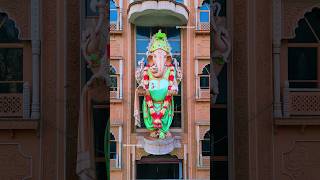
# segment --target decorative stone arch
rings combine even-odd
[[[119,140],[117,135],[119,134],[117,133],[115,128],[110,128],[110,136],[111,138],[111,133],[115,139],[115,141],[118,141]]]
[[[136,148],[135,155],[135,160],[141,160],[141,158],[149,155],[150,154],[143,150],[145,149],[142,148]]]
[[[20,27],[17,26],[17,24],[16,20],[9,16],[9,14],[7,12],[3,11],[0,8],[0,28],[4,25],[5,25],[6,21],[12,22],[13,24],[14,29],[17,30],[18,34],[17,35],[17,39],[19,39],[20,41],[22,34],[21,36],[21,31]],[[5,18],[1,18],[3,15],[4,17]]]
[[[114,140],[116,141],[117,140],[115,135],[114,134],[111,130],[110,128],[110,140],[113,135]]]
[[[204,140],[205,135],[206,135],[208,132],[210,136],[209,130],[210,132],[210,127],[209,127],[205,129],[202,129],[200,132],[200,140]]]
[[[114,2],[116,7],[119,8],[119,0],[110,0],[108,1],[113,1]]]
[[[202,73],[205,67],[209,65],[211,66],[210,63],[206,63],[208,64],[202,64],[200,70],[201,70],[201,74]],[[210,72],[210,67],[209,69],[209,74]]]
[[[115,66],[114,65],[110,64],[109,68],[111,68],[108,70],[111,70],[112,67],[114,69],[116,74],[117,74],[118,71],[117,70]]]
[[[284,22],[283,23],[283,34],[282,39],[291,39],[295,37],[296,36],[295,31],[295,30],[298,26],[299,21],[304,17],[306,13],[311,12],[315,9],[318,8],[320,8],[320,3],[311,2],[301,1],[302,2],[288,3],[284,3],[284,8],[281,8],[284,10],[283,15]]]
[[[184,152],[183,148],[175,148],[170,154],[170,155],[175,156],[179,159],[184,159]]]
[[[198,8],[200,8],[205,0],[199,0]]]

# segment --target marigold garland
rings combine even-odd
[[[150,65],[147,65],[144,69],[143,76],[144,82],[144,86],[146,91],[145,98],[146,103],[150,110],[150,114],[153,120],[153,122],[154,128],[158,128],[158,129],[162,128],[162,124],[161,120],[165,113],[167,109],[169,104],[172,100],[172,96],[170,93],[171,90],[174,83],[174,66],[171,64],[167,67],[170,68],[170,73],[168,78],[169,82],[168,91],[164,101],[162,109],[157,113],[156,112],[154,109],[154,108],[151,96],[148,88],[149,86],[149,80],[148,71],[150,67]]]

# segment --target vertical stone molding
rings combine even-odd
[[[199,30],[198,23],[199,19],[198,21],[198,0],[197,0],[195,1],[194,2],[195,13],[195,17],[196,23],[195,21],[196,29],[197,30]]]
[[[123,134],[122,130],[123,132],[122,126],[123,125],[119,126],[119,161],[118,168],[120,168],[121,170],[122,166],[122,139],[123,135],[121,134]]]
[[[281,9],[281,0],[273,0],[273,62],[274,68],[273,73],[274,71],[274,77],[273,81],[274,85],[274,105],[273,109],[274,117],[278,118],[282,117],[281,105],[280,98],[280,70],[280,60],[281,34],[281,16],[282,18]]]
[[[123,59],[120,59],[120,64],[119,68],[120,80],[119,95],[119,99],[122,99],[123,97]]]
[[[23,87],[23,119],[29,119],[30,117],[30,86],[28,82],[24,82]]]
[[[289,82],[287,81],[285,81],[285,86],[283,94],[283,113],[285,118],[288,118],[289,116]]]
[[[123,0],[120,0],[119,3],[120,8],[119,11],[119,18],[118,16],[119,22],[119,30],[123,30],[122,14],[123,8]]]
[[[40,24],[39,9],[40,5],[39,0],[31,0],[31,34],[32,54],[32,103],[31,118],[34,119],[39,119],[40,117],[40,100],[39,95],[40,95],[39,91],[40,87],[39,85],[40,67],[40,62],[39,64],[40,58]]]

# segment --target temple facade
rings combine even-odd
[[[112,154],[110,160],[111,178],[118,179],[153,179],[157,178],[164,179],[180,179],[184,178],[199,179],[210,179],[210,97],[209,84],[210,62],[210,1],[110,1],[110,74],[111,78],[110,107],[111,136],[115,143],[110,148]],[[160,29],[166,35],[171,48],[172,57],[176,59],[181,67],[183,77],[179,87],[179,93],[173,97],[174,101],[174,115],[170,131],[176,142],[178,144],[173,151],[165,155],[154,155],[147,152],[149,147],[142,139],[149,134],[142,119],[141,127],[136,126],[134,120],[134,101],[136,85],[135,72],[139,68],[138,61],[147,60],[146,54],[148,45],[151,39]],[[220,103],[222,118],[227,122],[226,115],[226,96],[220,99]],[[220,161],[224,164],[220,167],[227,170],[227,147],[225,147],[225,151],[221,151]],[[219,19],[222,24],[226,25],[226,11],[224,3]],[[221,144],[227,145],[227,128],[221,140]],[[227,67],[223,71],[225,78],[227,73]],[[139,97],[141,103],[144,97]]]
[[[320,5],[317,0],[232,0],[216,0],[217,5],[210,11],[210,2],[205,0],[106,0],[110,5],[105,8],[95,0],[78,1],[74,0],[0,0],[0,176],[4,179],[62,179],[74,180],[84,177],[88,179],[136,179],[221,179],[249,180],[318,179],[320,140],[320,90],[319,85],[320,73],[320,29],[319,25]],[[135,124],[134,113],[136,81],[136,72],[140,61],[147,61],[146,51],[151,39],[159,30],[166,34],[172,55],[180,65],[183,77],[179,87],[179,93],[174,96],[174,115],[170,130],[175,142],[174,149],[165,155],[156,155],[148,153],[143,139],[148,133],[142,120],[140,127]],[[105,148],[105,126],[110,128],[109,173],[106,173]],[[217,43],[221,39],[229,49],[227,57],[217,49],[210,39]],[[106,83],[102,59],[105,52],[111,59],[107,67],[110,78]],[[210,37],[210,13],[214,16],[215,37]],[[109,10],[110,32],[107,36],[106,18],[101,15]],[[218,88],[219,95],[214,99],[210,87]],[[214,85],[210,72],[214,72],[219,83]],[[106,52],[102,50],[109,37],[110,43]],[[107,103],[108,93],[105,88],[108,84],[111,102]],[[210,156],[213,152],[213,161],[210,165]],[[215,51],[210,55],[210,47]],[[215,148],[212,153],[209,146]]]

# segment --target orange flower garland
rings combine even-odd
[[[150,95],[149,88],[149,80],[148,71],[150,67],[150,65],[148,65],[144,68],[143,77],[144,83],[144,87],[146,91],[145,98],[145,100],[150,110],[150,114],[153,120],[154,129],[155,128],[159,129],[162,128],[162,124],[161,120],[165,113],[168,107],[168,106],[172,99],[172,96],[170,92],[172,91],[172,87],[174,83],[174,66],[171,64],[167,66],[170,68],[170,73],[168,78],[169,82],[168,91],[164,101],[163,106],[159,113],[157,113],[155,112],[152,99]]]

